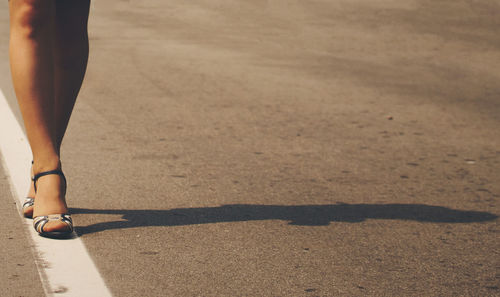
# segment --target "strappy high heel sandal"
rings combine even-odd
[[[28,218],[32,218],[33,214],[34,200],[34,198],[30,197],[26,197],[23,203],[22,208],[24,217]]]
[[[28,218],[32,218],[33,212],[34,201],[34,197],[28,197],[30,196],[26,197],[22,205],[22,209],[24,217]],[[33,177],[31,177],[31,182],[33,182]],[[31,163],[33,167],[33,160]]]
[[[49,214],[51,215],[37,216],[33,218],[33,225],[35,229],[41,236],[55,238],[67,237],[69,235],[73,233],[73,223],[70,214]],[[60,169],[55,170],[43,172],[36,174],[33,178],[35,193],[37,189],[36,184],[39,178],[48,175],[52,175],[52,174],[61,176],[66,186],[66,178]],[[50,222],[55,222],[55,221],[63,223],[67,226],[64,230],[54,231],[45,231],[44,228],[45,225]]]

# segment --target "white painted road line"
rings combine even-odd
[[[97,296],[101,297],[112,296],[90,257],[81,239],[77,238],[62,240],[47,239],[38,235],[32,226],[32,220],[23,218],[24,224],[28,228],[31,239],[34,244],[34,256],[42,281],[45,292],[47,296],[84,296]],[[0,89],[0,153],[3,157],[3,163],[10,180],[13,194],[19,207],[22,203],[29,185],[29,174],[31,159],[31,154],[26,137],[10,108],[2,91]]]

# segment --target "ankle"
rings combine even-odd
[[[60,171],[61,167],[61,163],[59,158],[49,158],[47,159],[35,159],[33,165],[32,170],[33,174],[37,174],[42,172],[54,170],[59,169]]]

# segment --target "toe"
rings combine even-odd
[[[33,216],[33,212],[34,208],[33,206],[30,206],[23,209],[23,215],[28,218],[31,218]]]
[[[71,227],[67,224],[63,222],[59,221],[49,221],[44,225],[43,230],[45,232],[67,232],[71,231]]]

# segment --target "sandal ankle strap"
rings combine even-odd
[[[37,189],[36,184],[39,178],[48,175],[57,175],[61,176],[64,181],[65,185],[66,183],[66,179],[63,172],[59,169],[54,170],[48,171],[47,171],[36,174],[34,176],[32,179],[34,184],[34,189],[36,193]]]

